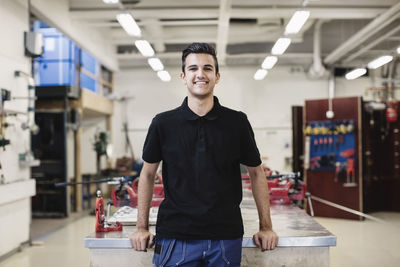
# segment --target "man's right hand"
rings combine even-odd
[[[133,249],[137,251],[144,251],[146,252],[148,247],[149,248],[152,247],[154,244],[154,235],[152,234],[147,230],[143,229],[144,230],[137,230],[131,235],[130,240]]]

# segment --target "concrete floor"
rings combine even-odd
[[[400,213],[379,212],[370,214],[386,221],[385,224],[369,220],[359,221],[316,217],[317,221],[337,236],[337,247],[331,248],[330,266],[335,267],[352,267],[357,266],[370,267],[381,266],[390,267],[399,266],[400,260]],[[82,267],[90,266],[89,259],[89,251],[83,247],[83,240],[85,236],[94,231],[94,222],[95,218],[92,216],[85,216],[72,222],[51,234],[46,234],[44,238],[37,238],[44,244],[28,247],[8,258],[0,263],[0,267]]]

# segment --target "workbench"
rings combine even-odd
[[[258,230],[259,225],[258,220],[258,214],[255,206],[254,201],[251,197],[244,197],[241,206],[245,231],[242,246],[242,266],[255,266],[259,267],[266,266],[270,267],[279,266],[279,267],[300,266],[319,266],[317,267],[329,266],[329,248],[336,245],[336,237],[326,229],[318,223],[303,210],[293,205],[277,205],[271,206],[271,218],[273,223],[273,227],[279,237],[278,245],[276,249],[271,251],[262,252],[254,244],[252,237]],[[135,230],[135,226],[123,226],[123,232],[93,233],[86,237],[84,241],[85,247],[90,249],[90,258],[91,266],[101,267],[104,266],[152,266],[153,249],[149,249],[147,253],[134,251],[131,246],[129,238]],[[155,233],[154,227],[150,227],[150,232]]]

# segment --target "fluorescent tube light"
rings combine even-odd
[[[106,4],[116,4],[120,1],[118,0],[104,0],[102,1]]]
[[[118,14],[116,17],[118,21],[123,28],[127,33],[128,35],[133,36],[140,37],[141,35],[141,31],[139,27],[134,19],[131,14],[125,13],[123,14]]]
[[[291,18],[289,22],[286,26],[285,31],[285,35],[288,34],[294,34],[298,33],[309,17],[311,12],[303,10],[301,11],[296,11]]]
[[[400,54],[400,45],[397,49],[397,53]]]
[[[166,71],[158,71],[157,74],[160,79],[165,82],[169,82],[171,79],[171,78],[170,74]]]
[[[347,73],[346,72],[345,78],[348,80],[353,80],[362,76],[365,74],[366,74],[367,70],[364,68],[359,68],[355,69]]]
[[[291,43],[291,39],[289,38],[279,38],[276,42],[272,48],[271,53],[274,55],[282,55]]]
[[[263,80],[267,74],[268,72],[267,70],[263,69],[258,69],[254,75],[253,79],[254,78],[256,80]]]
[[[155,58],[149,58],[148,61],[149,64],[154,71],[160,71],[164,69],[164,67],[161,61],[159,60],[161,59]]]
[[[263,62],[262,64],[262,68],[265,69],[272,69],[273,67],[276,63],[278,59],[276,56],[267,56]]]
[[[155,52],[151,46],[148,41],[144,40],[138,40],[134,42],[137,48],[142,55],[146,57],[150,57],[154,55]]]
[[[368,68],[373,69],[379,68],[380,67],[388,63],[393,60],[393,56],[382,56],[368,63]]]

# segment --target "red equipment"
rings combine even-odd
[[[103,198],[101,197],[101,193],[99,189],[97,192],[96,206],[95,211],[96,218],[95,231],[99,232],[122,231],[122,225],[120,222],[116,222],[116,224],[109,224],[105,219]]]
[[[300,174],[298,173],[290,173],[288,174],[282,174],[266,176],[268,180],[269,198],[271,204],[288,205],[296,201],[300,201],[306,198],[307,187],[303,182],[299,180]],[[251,186],[248,174],[242,174],[242,179],[251,191]]]
[[[389,101],[388,106],[386,110],[386,118],[387,122],[396,122],[397,120],[398,115],[397,113],[398,103],[393,101]]]
[[[162,177],[161,176],[160,174],[157,174],[156,180],[154,186],[153,194],[152,198],[151,207],[159,207],[165,196],[164,194]],[[138,187],[139,179],[137,179],[132,182],[132,187],[135,194],[135,200],[137,206],[137,199]]]
[[[119,207],[125,206],[129,206],[133,208],[137,207],[138,201],[138,187],[139,179],[136,179],[132,182],[131,186],[127,184],[122,181],[119,187],[113,189],[111,194],[112,201],[114,206]],[[163,184],[161,175],[158,174],[155,181],[153,195],[151,205],[153,207],[159,207],[165,196],[164,195]]]
[[[133,189],[128,185],[124,184],[120,186],[122,187],[115,188],[112,190],[111,195],[112,201],[114,206],[117,207],[128,206],[132,207],[136,207],[137,205],[137,193],[135,193]],[[124,199],[125,192],[126,193],[128,193],[129,199]],[[122,198],[121,196],[122,193]]]

